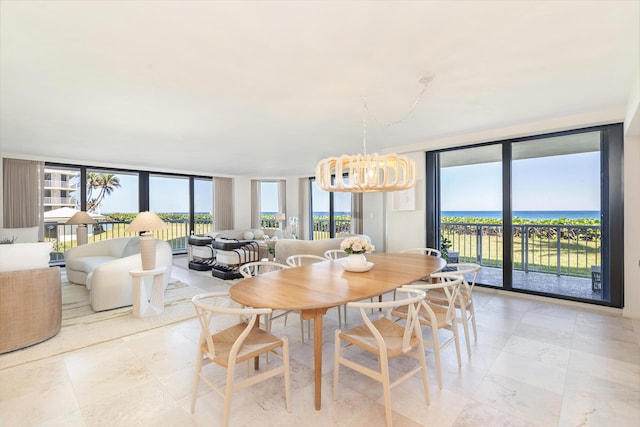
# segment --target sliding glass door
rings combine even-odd
[[[480,279],[487,285],[503,287],[502,264],[503,241],[502,214],[502,154],[500,145],[485,146],[444,152],[440,154],[440,240],[439,249],[447,248],[449,262],[469,262],[478,263],[486,267],[482,270]]]
[[[427,181],[435,183],[428,189],[426,197],[433,202],[433,207],[427,206],[428,244],[447,247],[452,261],[473,262],[483,266],[477,283],[514,291],[552,296],[619,307],[622,303],[623,272],[622,124],[615,124],[584,129],[427,153]]]
[[[600,181],[601,171],[600,132],[588,132],[530,141],[519,142],[512,145],[512,170],[513,280],[514,288],[588,299],[602,299],[601,262],[601,200]]]
[[[353,194],[346,192],[330,192],[319,189],[314,178],[310,180],[310,206],[311,204],[310,214],[311,232],[309,238],[315,240],[332,238],[342,234],[354,232],[353,215]]]

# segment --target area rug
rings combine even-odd
[[[89,303],[89,294],[85,287],[66,282],[62,283],[62,327],[60,333],[54,337],[39,344],[9,353],[0,356],[0,369],[6,368],[42,359],[103,342],[123,337],[190,319],[195,317],[195,311],[191,301],[193,296],[204,291],[200,288],[194,287],[180,281],[171,281],[165,293],[165,309],[160,315],[141,318],[135,318],[132,314],[132,307],[127,307],[100,312],[94,312]]]

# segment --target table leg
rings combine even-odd
[[[322,342],[323,338],[322,329],[322,324],[323,318],[322,314],[317,313],[314,317],[314,362],[315,384],[315,410],[321,410],[321,393],[322,371]]]
[[[315,393],[315,409],[320,411],[321,407],[322,370],[322,362],[323,322],[323,316],[329,308],[322,308],[324,309],[310,310],[302,310],[303,319],[306,320],[313,319],[314,323],[314,371]]]
[[[259,370],[259,356],[256,356],[254,359],[254,370],[257,371]],[[260,322],[260,315],[257,315],[256,318],[256,323],[254,326],[254,328],[259,328]]]

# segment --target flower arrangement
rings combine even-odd
[[[349,237],[341,242],[340,249],[344,251],[349,254],[363,254],[366,252],[375,250],[375,247],[369,243],[366,239],[358,237]]]

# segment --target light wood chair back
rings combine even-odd
[[[238,270],[244,279],[273,271],[290,268],[290,266],[272,261],[254,261],[256,262],[251,262],[241,265]],[[285,327],[288,319],[288,315],[291,311],[277,311],[265,317],[265,329],[269,332],[271,332],[272,326],[272,321],[281,317],[285,318],[284,323]],[[304,344],[304,323],[301,312],[298,312],[300,316],[301,339]]]
[[[324,255],[326,259],[334,260],[348,256],[348,255],[344,250],[338,249],[330,249],[326,251],[325,250]]]
[[[286,408],[290,413],[290,384],[289,349],[287,337],[278,338],[257,327],[258,317],[262,315],[267,316],[271,314],[271,308],[258,309],[230,307],[228,291],[195,295],[192,300],[201,328],[198,347],[194,383],[192,392],[191,413],[195,410],[198,386],[201,380],[217,393],[224,398],[223,426],[228,427],[232,393],[241,390],[266,379],[282,374],[284,375]],[[203,358],[227,369],[226,381],[223,389],[217,386],[201,372]],[[281,358],[282,363],[254,375],[249,375],[249,361],[264,354],[274,354]],[[237,363],[247,362],[247,378],[236,379],[235,371]],[[240,317],[248,320],[220,329],[215,323],[220,323],[226,326],[229,319]]]
[[[327,261],[328,258],[316,255],[310,254],[298,254],[287,257],[286,262],[290,267],[298,267],[323,261]],[[339,306],[337,307],[338,313],[338,317],[339,327],[342,327],[342,313]],[[343,309],[345,321],[346,323],[346,305],[342,305]],[[310,330],[308,330],[308,334],[310,335]]]
[[[286,264],[292,267],[297,267],[322,261],[326,261],[327,259],[321,256],[310,254],[295,254],[297,255],[292,255],[286,258]]]
[[[404,253],[420,253],[424,255],[429,255],[439,257],[441,257],[441,253],[439,250],[432,248],[413,248],[409,249],[405,249],[399,252]]]
[[[384,397],[386,422],[387,426],[392,426],[390,391],[392,387],[410,378],[420,370],[421,373],[426,404],[429,404],[427,370],[420,326],[417,315],[418,306],[424,299],[426,293],[417,289],[402,288],[397,291],[406,294],[408,298],[381,302],[349,302],[347,306],[359,309],[364,324],[343,332],[336,329],[335,336],[334,381],[334,401],[338,396],[339,372],[341,364],[382,383]],[[366,366],[353,359],[349,359],[342,354],[342,341],[347,342],[345,347],[354,346],[378,356],[378,370],[374,370],[370,366]],[[418,366],[394,381],[390,382],[389,360],[402,356],[407,356],[418,360]],[[406,307],[407,319],[404,325],[393,321],[390,317],[390,311],[402,307]],[[386,311],[386,316],[372,321],[366,313],[370,309]]]
[[[245,278],[247,278],[255,276],[272,271],[289,268],[289,266],[279,263],[271,261],[255,261],[241,265],[238,270],[241,275]]]
[[[424,346],[432,349],[434,353],[436,362],[436,369],[438,376],[438,386],[442,390],[442,374],[441,351],[453,343],[455,345],[459,368],[461,364],[461,357],[455,304],[464,278],[453,273],[439,273],[431,274],[431,280],[436,283],[419,282],[404,286],[404,288],[418,289],[426,291],[425,299],[420,303],[418,314],[419,323],[431,329],[430,338],[423,336]],[[441,291],[445,298],[445,304],[435,303],[429,300],[429,294],[435,291]],[[391,312],[395,317],[406,319],[408,314],[402,307]],[[447,339],[443,340],[440,334],[440,330],[448,330],[451,334]]]
[[[452,273],[463,277],[463,282],[456,303],[459,313],[458,322],[462,324],[465,335],[468,356],[471,357],[471,344],[469,326],[470,322],[472,326],[474,335],[474,340],[477,340],[477,329],[475,315],[475,311],[472,294],[474,289],[481,266],[474,263],[453,263],[446,266],[455,270]],[[446,297],[440,292],[436,291],[427,296],[431,301],[442,304],[446,302]]]

